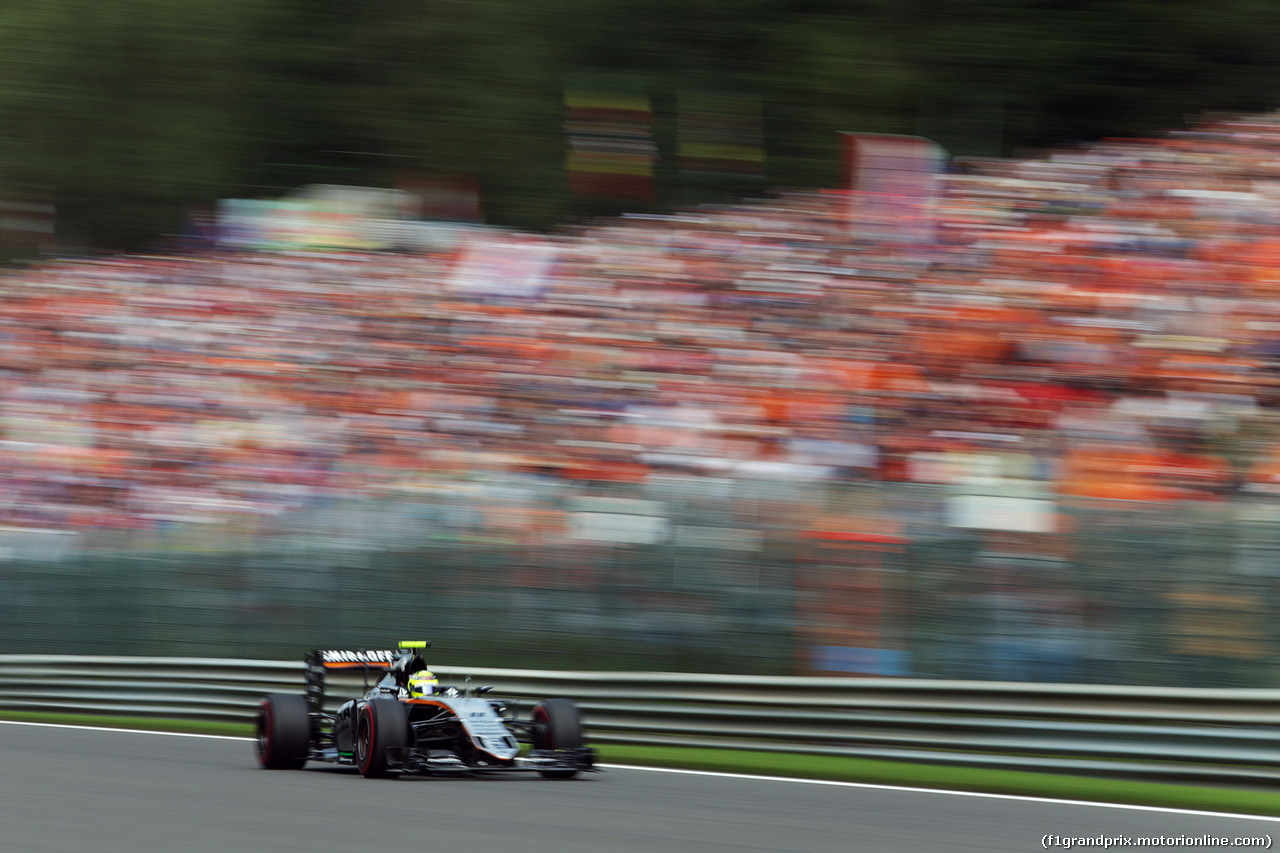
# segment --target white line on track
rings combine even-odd
[[[1112,803],[942,789],[789,777],[617,764],[599,764],[601,768],[762,781],[953,796],[1099,808],[1115,809],[1218,818],[1270,822],[1280,822],[1280,817],[1231,813],[1130,804]],[[217,735],[50,723],[0,720],[0,725],[26,726],[108,732],[237,741],[250,741],[254,739],[238,736]]]
[[[767,781],[931,794],[1052,804],[1141,811],[1185,815],[1271,822],[1280,822],[1280,817],[1129,804],[1064,799],[1030,796],[878,784],[736,773],[627,765],[599,764],[603,768],[609,768]]]
[[[238,736],[231,736],[191,733],[156,731],[152,730],[51,723],[0,720],[0,725],[8,725],[71,729],[90,731],[113,732],[208,739],[243,741],[250,741],[254,739]]]

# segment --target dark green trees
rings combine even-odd
[[[306,182],[389,185],[397,168],[461,174],[478,179],[491,220],[535,228],[607,208],[570,197],[565,174],[563,79],[586,70],[635,75],[650,92],[658,154],[656,206],[686,202],[716,186],[687,186],[674,166],[678,94],[691,88],[760,98],[768,159],[764,185],[830,185],[838,176],[835,133],[844,130],[922,133],[955,153],[991,155],[1068,140],[1158,131],[1208,110],[1263,109],[1280,101],[1280,8],[1271,0],[658,0],[224,0],[10,0],[0,8],[0,186],[55,187],[63,231],[98,246],[137,246],[177,226],[187,205],[232,196],[272,196]]]

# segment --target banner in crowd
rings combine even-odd
[[[641,199],[654,199],[654,171],[657,153],[653,137],[653,112],[643,77],[611,73],[576,74],[565,81],[567,159],[566,164],[571,192],[578,196]]]
[[[919,244],[933,242],[935,229],[934,204],[938,191],[938,177],[945,165],[946,153],[937,143],[921,137],[875,134],[843,133],[843,155],[849,193],[848,219],[851,232],[858,238],[902,244]]]
[[[760,96],[708,91],[684,90],[677,95],[679,171],[687,178],[721,177],[763,179],[764,168],[762,104]]]
[[[225,199],[218,202],[218,240],[222,245],[252,251],[290,251],[316,249],[370,251],[397,247],[400,231],[388,228],[389,224],[414,222],[420,213],[421,201],[417,195],[400,189],[313,184],[301,187],[280,199]]]
[[[497,237],[474,237],[466,241],[451,269],[447,281],[447,286],[450,291],[475,297],[480,296],[530,298],[538,296],[547,283],[549,274],[556,260],[556,248],[550,243],[537,237],[512,235]]]
[[[329,248],[360,250],[374,248],[365,237],[361,217],[304,201],[246,199],[223,199],[218,203],[218,224],[219,242],[225,246],[252,251],[287,251]]]

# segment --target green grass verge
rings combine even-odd
[[[603,744],[597,746],[601,763],[627,764],[944,789],[1251,814],[1280,816],[1280,794],[1249,788],[1218,788],[1169,783],[1104,779],[1070,775],[886,761],[848,757],[755,752],[707,748]],[[87,715],[0,711],[0,720],[87,725],[157,731],[212,734],[249,737],[253,728],[246,724]]]
[[[0,720],[131,729],[154,731],[250,737],[254,734],[252,724],[240,723],[166,719],[62,713],[0,711]]]

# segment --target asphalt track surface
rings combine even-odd
[[[374,849],[389,850],[638,853],[793,851],[799,853],[1039,850],[1044,836],[1280,836],[1280,821],[957,795],[941,793],[614,768],[568,781],[543,780],[535,775],[367,780],[348,770],[318,764],[300,772],[259,770],[247,741],[24,725],[0,725],[0,850],[4,853],[269,851],[283,853]],[[1220,845],[1175,847],[1180,850],[1223,850]]]

